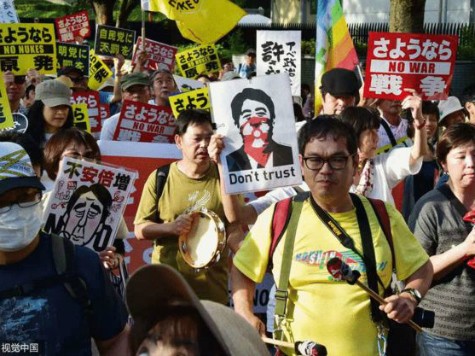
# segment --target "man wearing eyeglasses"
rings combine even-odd
[[[41,198],[44,187],[34,172],[30,158],[22,147],[12,142],[0,142],[0,321],[0,342],[3,352],[14,344],[24,344],[35,347],[36,353],[46,355],[91,354],[91,338],[94,339],[101,354],[117,355],[126,348],[127,328],[127,314],[122,301],[114,291],[111,282],[106,276],[98,255],[90,249],[70,245],[74,257],[64,262],[71,265],[69,275],[59,275],[55,266],[58,260],[53,247],[53,240],[62,241],[40,231],[42,221]],[[77,296],[73,297],[65,287],[73,278],[81,280],[83,286],[87,291],[88,306],[82,303]]]
[[[26,77],[23,75],[14,75],[12,72],[8,71],[3,73],[3,77],[6,89],[11,111],[13,113],[19,113],[27,115],[28,109],[21,103],[21,99],[24,97],[26,89]]]
[[[58,71],[58,77],[64,76],[70,79],[72,83],[71,89],[74,91],[83,91],[88,90],[88,79],[82,70],[76,67],[72,66],[67,66],[69,67],[64,67]]]
[[[290,217],[284,228],[284,232],[270,259],[269,254],[272,239],[275,205],[271,206],[260,215],[234,257],[231,277],[235,310],[263,334],[265,325],[252,313],[255,285],[262,281],[270,264],[274,278],[280,288],[280,277],[287,270],[289,274],[287,287],[276,293],[276,299],[284,300],[285,309],[282,322],[275,327],[281,330],[283,338],[293,344],[297,341],[311,340],[325,345],[330,355],[348,355],[352,354],[373,355],[384,353],[386,333],[381,323],[371,319],[373,314],[369,295],[359,287],[334,278],[327,270],[327,262],[335,256],[361,274],[360,281],[367,284],[369,278],[367,274],[368,266],[362,252],[361,213],[367,217],[375,258],[375,273],[381,282],[376,281],[377,291],[382,297],[385,289],[389,286],[393,269],[391,250],[370,204],[366,198],[349,195],[349,190],[356,172],[358,159],[356,136],[352,127],[331,117],[320,117],[304,125],[299,134],[299,157],[303,176],[310,190],[292,201]],[[405,324],[412,317],[417,304],[430,286],[433,270],[429,258],[406,225],[403,218],[393,206],[387,206],[394,246],[397,276],[406,283],[406,289],[399,294],[386,297],[384,306],[376,307],[375,313]],[[348,235],[353,245],[341,242],[334,233],[336,225]],[[288,249],[287,240],[294,230],[293,251]],[[284,354],[293,355],[295,350],[283,348]],[[290,263],[287,269],[283,268],[284,260]],[[328,215],[332,223],[326,223]]]

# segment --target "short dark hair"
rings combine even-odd
[[[63,153],[70,144],[75,143],[82,145],[91,150],[95,160],[101,160],[101,153],[96,141],[92,135],[87,132],[74,127],[72,127],[67,129],[59,131],[53,135],[44,147],[44,167],[50,179],[54,180],[56,179],[60,161]]]
[[[30,91],[31,92],[35,92],[35,88],[36,88],[34,84],[31,84],[26,87],[25,92],[24,98],[29,98]]]
[[[175,134],[181,136],[186,133],[187,129],[190,125],[199,125],[208,124],[213,126],[210,113],[207,111],[199,109],[188,109],[181,112],[178,116],[176,121],[176,125]]]
[[[271,122],[273,122],[275,115],[275,111],[274,104],[270,96],[262,90],[258,89],[250,88],[245,88],[242,92],[238,93],[233,99],[231,103],[231,111],[233,119],[237,127],[239,128],[239,119],[244,101],[247,100],[254,100],[263,103],[269,109]]]
[[[475,125],[470,123],[458,123],[450,126],[445,130],[439,139],[436,149],[436,157],[440,163],[445,163],[447,156],[451,150],[464,145],[471,143],[475,144]]]
[[[352,126],[338,119],[332,115],[319,115],[313,120],[306,123],[299,132],[299,153],[303,155],[306,147],[309,142],[315,139],[324,139],[331,135],[336,140],[340,138],[346,138],[347,148],[350,155],[353,155],[357,153],[357,138],[354,130]]]
[[[430,101],[423,101],[422,104],[422,114],[427,115],[435,115],[437,119],[437,123],[439,121],[440,115],[439,109],[437,105],[434,103]]]
[[[465,103],[470,102],[471,102],[475,103],[475,84],[468,85],[470,86],[465,87],[462,93],[462,105],[465,105]]]
[[[378,112],[374,109],[363,107],[347,107],[340,113],[339,119],[348,124],[352,126],[355,131],[358,141],[360,136],[365,130],[379,129],[381,119]]]

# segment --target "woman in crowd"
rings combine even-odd
[[[380,117],[375,110],[363,107],[348,107],[341,114],[340,119],[354,127],[358,140],[358,148],[359,162],[351,191],[371,198],[376,198],[394,204],[394,200],[390,191],[399,182],[407,176],[419,172],[426,149],[426,133],[424,129],[425,122],[420,111],[420,98],[412,95],[403,100],[403,108],[411,108],[416,114],[416,129],[413,147],[398,147],[386,153],[375,156],[378,145],[378,131],[380,123]]]
[[[427,293],[421,303],[422,307],[434,311],[436,315],[434,328],[426,330],[416,336],[421,355],[475,355],[475,305],[472,300],[475,290],[475,271],[466,263],[475,253],[475,232],[471,223],[463,221],[464,216],[475,208],[475,125],[468,123],[458,123],[447,128],[442,135],[436,147],[437,158],[443,170],[449,173],[448,182],[424,195],[416,204],[409,218],[409,226],[429,255],[434,268],[434,279],[432,287]]]
[[[42,82],[36,86],[35,102],[32,105],[28,113],[28,126],[26,133],[30,134],[43,148],[45,144],[53,134],[59,131],[73,126],[73,116],[70,104],[70,98],[71,90],[64,84],[57,80],[48,80]]]

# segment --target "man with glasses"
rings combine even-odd
[[[145,74],[141,72],[135,72],[123,76],[120,81],[120,85],[122,93],[122,103],[126,100],[135,102],[148,103],[151,98],[149,77]],[[112,141],[119,120],[120,112],[103,121],[103,124],[100,136],[100,140]]]
[[[15,343],[35,347],[36,353],[46,355],[91,354],[91,338],[94,339],[101,354],[118,355],[126,346],[127,328],[126,330],[127,314],[122,301],[114,291],[112,285],[107,277],[97,254],[92,250],[70,244],[62,243],[64,254],[71,257],[64,262],[68,267],[67,271],[60,275],[57,269],[58,253],[54,247],[64,240],[39,231],[42,224],[41,198],[44,187],[34,172],[30,158],[21,146],[10,142],[0,142],[0,278],[2,282],[0,286],[0,343],[4,352]],[[79,286],[72,281],[81,282],[82,290],[76,289],[70,293],[65,287]],[[86,300],[78,295],[82,292],[87,294]]]
[[[26,89],[26,77],[23,75],[14,75],[12,72],[8,71],[4,72],[3,76],[9,102],[11,111],[13,113],[19,113],[27,115],[28,109],[21,103],[21,99],[24,97]]]
[[[71,89],[74,91],[83,91],[88,90],[88,79],[82,70],[76,67],[72,66],[68,66],[63,68],[58,71],[58,77],[64,76],[70,79],[72,83]]]
[[[284,322],[277,326],[282,329],[284,340],[292,342],[310,340],[324,344],[330,354],[341,355],[351,354],[378,355],[378,345],[384,350],[385,333],[380,324],[373,322],[370,299],[363,289],[332,277],[327,270],[327,262],[335,256],[361,274],[360,280],[366,284],[368,280],[366,259],[362,257],[362,234],[359,227],[363,222],[362,215],[367,218],[375,256],[374,270],[380,281],[378,291],[381,296],[390,283],[393,269],[391,251],[368,199],[348,194],[356,171],[358,159],[356,136],[351,126],[330,117],[320,117],[308,123],[301,129],[299,139],[300,163],[304,178],[311,192],[299,195],[292,201],[290,217],[284,228],[284,232],[271,257],[268,252],[271,246],[275,205],[264,211],[259,217],[234,257],[231,277],[235,310],[263,334],[265,325],[252,313],[255,284],[261,282],[269,265],[277,283],[286,270],[281,266],[288,261],[288,287],[277,294],[285,303]],[[432,266],[427,255],[409,230],[400,214],[390,205],[386,205],[393,237],[397,277],[406,282],[406,289],[398,295],[387,296],[385,306],[380,308],[389,318],[401,323],[407,322],[412,316],[419,299],[429,288],[432,278]],[[347,234],[353,245],[341,242],[334,233],[334,226],[338,226]],[[286,242],[294,230],[293,251],[288,249]],[[294,354],[290,349],[282,349],[287,354]],[[332,219],[332,224],[323,222]]]

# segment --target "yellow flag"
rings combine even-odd
[[[247,13],[238,6],[227,0],[142,0],[142,8],[146,11],[150,11],[161,12],[171,20],[175,20],[182,36],[197,43],[204,44],[214,43],[234,28],[239,20]]]

